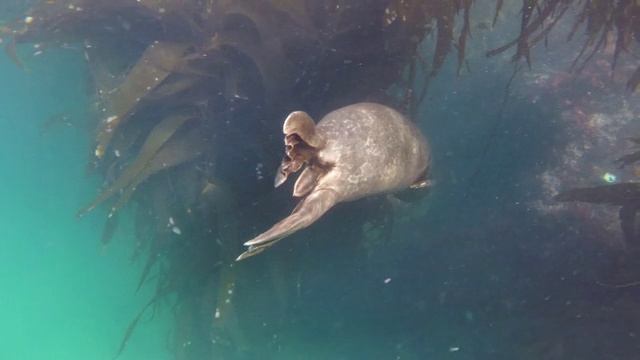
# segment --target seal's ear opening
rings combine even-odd
[[[323,137],[316,132],[316,125],[312,118],[306,113],[302,111],[294,111],[286,119],[283,126],[283,132],[287,138],[294,134],[298,135],[301,140],[313,148],[318,148],[323,146],[325,141]]]

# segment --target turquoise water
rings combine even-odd
[[[104,215],[100,210],[81,219],[75,217],[76,211],[90,200],[99,186],[98,179],[84,177],[89,137],[83,127],[58,124],[46,126],[47,119],[58,114],[66,114],[75,122],[81,123],[88,103],[86,73],[77,69],[84,66],[82,53],[62,50],[29,61],[27,72],[20,71],[4,56],[0,56],[0,106],[1,110],[0,165],[2,176],[0,191],[0,240],[3,245],[0,257],[0,360],[61,359],[110,359],[115,355],[129,323],[152,294],[144,290],[134,295],[139,268],[128,263],[133,237],[129,224],[122,224],[111,245],[101,252],[100,237]],[[120,359],[170,359],[164,342],[168,329],[168,320],[156,316],[152,322],[141,321]]]

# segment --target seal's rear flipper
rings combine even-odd
[[[338,195],[334,190],[328,189],[321,189],[313,192],[299,203],[290,215],[273,226],[272,228],[244,244],[250,248],[236,259],[241,260],[261,252],[265,249],[283,238],[292,234],[297,231],[306,227],[313,223],[338,202]]]
[[[237,257],[236,261],[239,261],[244,259],[255,255],[260,253],[275,242],[275,241],[270,243],[256,246],[250,246],[249,249]]]

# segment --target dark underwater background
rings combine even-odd
[[[624,81],[611,76],[607,54],[600,54],[576,78],[566,75],[581,42],[566,42],[564,35],[570,24],[554,33],[547,47],[534,48],[531,69],[523,63],[508,87],[514,68],[508,55],[486,59],[483,52],[512,38],[519,24],[508,21],[519,9],[507,9],[496,31],[477,30],[468,50],[470,72],[457,77],[452,56],[432,83],[415,119],[429,140],[433,154],[433,188],[428,197],[414,203],[392,200],[395,222],[390,240],[359,246],[350,241],[349,217],[358,215],[369,203],[342,204],[312,227],[266,251],[274,251],[307,237],[314,243],[298,276],[283,277],[278,285],[287,290],[270,290],[265,280],[236,287],[244,294],[238,307],[248,318],[287,319],[273,334],[248,320],[244,326],[248,334],[265,333],[257,345],[235,344],[220,357],[209,357],[193,352],[183,359],[461,359],[640,359],[640,286],[611,287],[640,279],[637,254],[629,251],[618,225],[618,208],[604,205],[555,203],[552,196],[572,187],[606,185],[605,174],[615,175],[615,182],[635,180],[634,168],[619,169],[612,161],[630,151],[626,137],[640,134],[640,97],[625,90]],[[70,49],[53,49],[27,60],[27,71],[20,70],[8,57],[0,56],[0,243],[0,360],[79,359],[111,359],[116,353],[129,324],[153,295],[155,286],[148,284],[135,291],[143,264],[129,261],[135,239],[132,208],[123,208],[119,226],[108,248],[99,245],[106,210],[100,208],[78,220],[74,214],[96,195],[103,179],[84,175],[93,131],[83,123],[91,98],[84,53]],[[175,359],[170,342],[174,325],[170,303],[152,314],[143,316],[118,359]],[[278,212],[244,225],[249,233],[257,234],[294,207],[289,201]],[[1,9],[3,20],[24,10],[19,4]],[[275,301],[280,294],[261,302],[263,293],[288,292],[288,300]],[[636,59],[618,64],[618,71],[628,74]],[[278,274],[278,265],[265,265],[265,274]],[[291,195],[289,187],[272,195],[286,199]],[[279,154],[268,161],[278,164]]]

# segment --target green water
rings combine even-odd
[[[0,360],[62,359],[69,360],[111,359],[116,353],[129,323],[151,295],[149,289],[134,293],[140,268],[128,263],[133,240],[129,224],[122,224],[111,245],[104,252],[99,245],[105,213],[98,210],[81,219],[75,218],[75,212],[94,196],[99,185],[97,178],[86,178],[84,174],[90,138],[83,127],[58,124],[46,127],[47,119],[56,114],[64,114],[81,123],[87,104],[90,85],[86,83],[86,73],[77,69],[84,67],[82,54],[68,49],[28,60],[28,71],[22,72],[4,56],[0,56],[0,172],[0,243]],[[152,322],[147,322],[148,316],[139,324],[126,350],[118,359],[170,359],[166,343],[169,315],[164,318],[155,317]]]

